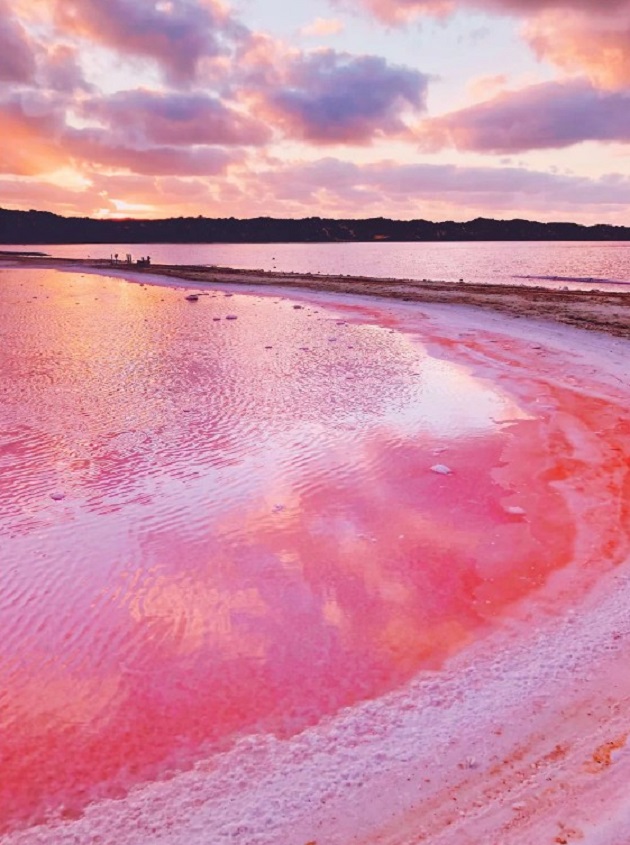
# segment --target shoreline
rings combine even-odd
[[[378,278],[278,272],[192,265],[144,265],[119,263],[114,264],[107,260],[19,257],[8,261],[6,256],[0,256],[0,267],[26,267],[63,270],[108,272],[114,275],[145,277],[159,276],[177,282],[191,282],[197,285],[238,284],[259,287],[269,286],[298,290],[370,297],[414,303],[468,306],[495,311],[517,318],[526,318],[562,324],[630,339],[630,292],[565,290],[521,285],[486,284],[462,282],[457,283],[434,280],[382,279]]]

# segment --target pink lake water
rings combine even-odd
[[[43,251],[54,257],[81,258],[106,258],[117,253],[123,258],[128,252],[136,259],[150,254],[153,263],[215,265],[246,269],[262,269],[268,271],[361,276],[419,280],[423,279],[483,283],[536,285],[550,288],[624,290],[630,286],[630,242],[560,242],[380,243],[252,244],[101,244],[18,246],[5,248]]]
[[[551,575],[574,565],[581,520],[590,521],[589,553],[601,566],[614,563],[628,445],[628,412],[583,382],[579,391],[573,374],[560,378],[556,360],[528,342],[458,329],[441,334],[423,313],[349,300],[322,300],[211,291],[192,304],[181,288],[134,284],[108,277],[41,270],[4,270],[0,272],[0,755],[0,837],[38,824],[80,818],[87,807],[210,761],[246,738],[267,735],[286,741],[344,709],[386,695],[426,671],[439,671],[446,660],[509,618],[513,607],[540,589]],[[620,505],[604,511],[592,505],[603,500]]]

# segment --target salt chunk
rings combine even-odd
[[[522,516],[526,514],[526,511],[522,507],[516,506],[509,506],[505,508],[506,513],[511,515]]]
[[[443,464],[437,464],[430,467],[431,471],[438,474],[447,475],[452,474],[452,470],[447,466]]]

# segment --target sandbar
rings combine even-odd
[[[359,295],[409,302],[472,306],[515,316],[552,321],[593,331],[600,331],[619,337],[630,338],[630,293],[593,290],[586,291],[578,290],[571,291],[525,285],[455,283],[436,280],[417,281],[413,280],[286,273],[188,265],[128,265],[107,260],[73,259],[42,257],[22,257],[12,260],[13,265],[92,271],[105,271],[136,276],[161,277],[203,285],[230,284],[287,288],[298,290]]]

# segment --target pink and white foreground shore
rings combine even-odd
[[[624,337],[521,317],[459,304],[397,301],[335,290],[270,286],[239,273],[238,284],[136,274],[126,279],[75,268],[15,267],[0,270],[0,538],[3,560],[0,583],[0,841],[3,845],[286,845],[555,845],[626,845],[630,840],[630,479],[630,342]],[[604,326],[606,303],[591,303]]]

